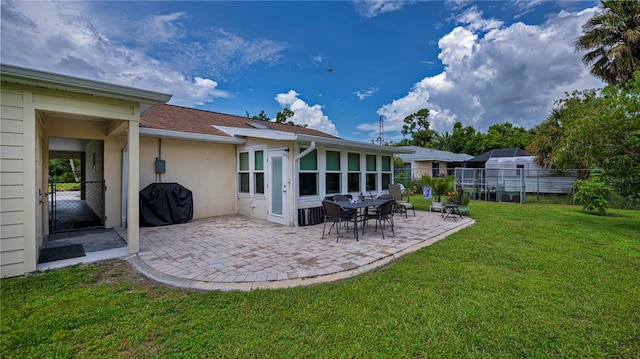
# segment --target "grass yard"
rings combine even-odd
[[[115,261],[50,271],[25,278],[1,280],[1,358],[180,357],[278,357],[493,358],[640,358],[640,211],[611,210],[611,216],[601,217],[581,213],[578,206],[531,204],[524,205],[472,202],[470,207],[477,224],[379,270],[341,282],[289,289],[246,292],[201,292],[172,288],[152,282],[136,273],[126,262]],[[414,201],[419,208],[428,208],[429,203],[417,197]]]

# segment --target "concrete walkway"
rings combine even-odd
[[[294,228],[241,216],[225,216],[194,220],[186,224],[158,227],[144,227],[140,229],[140,252],[127,260],[147,276],[160,282],[180,287],[207,290],[249,290],[261,288],[283,288],[334,281],[351,277],[385,265],[406,254],[434,243],[457,231],[472,225],[476,222],[466,217],[456,222],[452,219],[443,220],[439,213],[417,211],[414,218],[410,212],[408,219],[401,215],[394,216],[396,231],[395,237],[387,230],[383,239],[379,229],[376,233],[372,222],[366,227],[364,235],[360,232],[360,240],[356,242],[352,232],[341,231],[340,240],[336,243],[335,229],[322,240],[323,224]]]

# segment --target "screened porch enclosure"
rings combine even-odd
[[[579,170],[570,170],[563,172],[551,170],[516,168],[481,168],[456,168],[455,175],[456,181],[462,185],[465,192],[470,192],[472,200],[480,200],[502,202],[525,203],[527,195],[536,196],[556,195],[563,196],[572,196],[574,192],[574,183],[578,178]]]

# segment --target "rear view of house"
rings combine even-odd
[[[139,253],[139,211],[138,192],[152,183],[177,183],[193,193],[193,218],[240,214],[288,226],[315,224],[320,216],[315,216],[324,197],[336,194],[378,194],[386,191],[393,180],[393,154],[413,151],[345,140],[316,130],[165,104],[171,95],[6,65],[2,65],[0,169],[0,277],[16,276],[36,270],[40,249],[48,235],[65,224],[57,222],[64,198],[52,194],[56,186],[48,181],[49,158],[79,159],[82,177],[74,203],[90,214],[92,226],[109,228],[126,226],[128,253]]]
[[[345,140],[313,129],[170,105],[162,105],[142,116],[140,132],[141,161],[140,166],[141,187],[160,180],[160,175],[154,172],[154,161],[161,158],[166,165],[166,171],[161,174],[161,181],[180,183],[194,192],[195,217],[200,218],[235,213],[290,226],[309,224],[308,213],[320,209],[322,198],[337,194],[377,194],[388,190],[388,185],[393,182],[393,153],[410,151],[400,149]]]

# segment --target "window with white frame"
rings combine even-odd
[[[377,162],[376,155],[367,154],[365,158],[366,158],[366,187],[368,191],[377,191]]]
[[[246,150],[238,153],[238,192],[246,194],[256,194],[263,195],[265,186],[264,155],[264,150]]]
[[[299,196],[307,196],[318,195],[318,176],[317,153],[315,149],[300,159],[299,180]],[[300,153],[304,152],[305,148],[300,148]]]
[[[382,174],[381,172],[382,186],[381,190],[388,190],[388,187],[391,182],[392,176],[392,164],[391,157],[389,156],[381,156],[382,163],[381,166]]]
[[[238,189],[239,193],[250,193],[250,169],[249,152],[240,152],[238,156],[238,160],[239,162],[238,166],[239,172],[238,177],[239,185]]]
[[[325,154],[326,164],[325,184],[325,188],[326,194],[341,194],[341,168],[340,164],[341,156],[340,152],[327,150]]]
[[[256,150],[254,153],[254,193],[259,194],[264,194],[265,181],[264,164],[264,150]]]
[[[347,176],[348,189],[347,187],[348,192],[361,192],[360,181],[360,177],[361,173],[360,168],[360,154],[348,152],[348,166],[347,170],[348,170]]]

